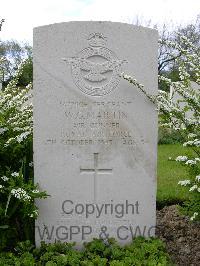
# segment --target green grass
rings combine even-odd
[[[188,179],[188,175],[186,167],[182,166],[179,162],[173,161],[168,160],[169,157],[175,158],[180,155],[186,155],[191,154],[190,148],[186,148],[179,144],[168,144],[164,145],[158,145],[158,159],[157,182],[157,204],[158,208],[162,207],[169,204],[180,203],[187,199],[188,199],[189,193],[185,188],[177,184],[179,180]]]

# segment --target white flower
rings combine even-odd
[[[34,217],[39,215],[37,214],[39,214],[37,210],[34,210],[33,213],[32,213],[28,216],[32,218]]]
[[[24,189],[20,188],[16,189],[12,189],[11,191],[11,194],[18,199],[20,199],[25,201],[27,200],[28,202],[31,198]]]
[[[198,181],[200,181],[200,175],[198,175],[198,177],[197,175],[195,179]]]
[[[19,173],[15,172],[14,171],[11,175],[11,176],[16,177],[20,176],[19,175]]]
[[[193,139],[195,140],[191,140],[184,143],[183,144],[184,148],[186,146],[195,146],[199,147],[200,145],[200,141],[197,139]]]
[[[3,185],[0,185],[0,189],[4,188],[3,187]]]
[[[4,146],[7,147],[10,143],[10,142],[14,140],[13,136],[12,138],[11,138],[6,142]]]
[[[17,140],[19,144],[21,142],[31,133],[29,132],[23,132],[21,135],[17,136]]]
[[[183,181],[179,181],[178,184],[182,186],[185,186],[191,183],[190,180],[181,180]]]
[[[9,178],[5,176],[2,176],[1,179],[6,182],[7,180],[8,182]]]
[[[200,147],[200,140],[194,140],[194,145],[198,147]]]
[[[200,192],[200,188],[198,188],[197,191]]]
[[[188,138],[194,138],[198,135],[191,133],[189,133],[188,136]]]
[[[178,156],[176,159],[176,161],[184,161],[182,162],[187,161],[188,157],[187,159],[187,156]]]
[[[29,163],[29,166],[32,167],[34,166],[33,161]]]
[[[197,215],[198,217],[198,213],[196,212],[195,211],[193,215],[190,219],[192,222],[196,217]]]
[[[200,158],[195,158],[196,163],[197,162],[200,162]]]
[[[188,165],[192,165],[196,164],[196,161],[194,160],[188,160],[188,162],[187,160],[185,164]]]
[[[32,193],[39,193],[41,191],[37,190],[33,190]]]
[[[2,134],[9,129],[5,128],[0,128],[0,134]]]
[[[189,190],[189,191],[193,191],[199,187],[197,185],[193,185]]]
[[[125,79],[129,79],[131,77],[126,74],[123,74],[122,72],[122,74]]]

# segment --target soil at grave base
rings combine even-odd
[[[167,250],[173,261],[175,265],[188,266],[196,265],[200,266],[200,222],[191,223],[188,217],[181,215],[176,205],[165,207],[161,210],[157,210],[157,236],[166,243]]]

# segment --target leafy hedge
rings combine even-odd
[[[28,241],[19,243],[14,252],[0,253],[0,266],[7,266],[11,265],[20,266],[33,266],[35,265],[40,266],[44,265],[45,266],[75,266],[79,265],[84,266],[92,266],[94,265],[105,266],[109,265],[114,266],[132,266],[136,265],[139,266],[146,265],[151,266],[158,265],[163,266],[168,265],[172,265],[168,255],[166,252],[165,247],[162,241],[154,238],[146,239],[138,236],[131,244],[121,248],[114,239],[109,239],[106,245],[101,239],[95,239],[91,242],[85,243],[83,251],[79,251],[74,248],[74,244],[58,242],[54,244],[45,244],[43,241],[40,248],[36,248]]]
[[[180,135],[180,131],[178,131],[164,127],[159,127],[158,134],[158,144],[173,144],[182,143],[184,142],[184,138],[183,137],[181,133]]]

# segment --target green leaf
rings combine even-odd
[[[0,229],[8,229],[9,227],[9,225],[2,225],[1,227],[0,225]]]

